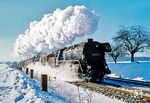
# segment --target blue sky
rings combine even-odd
[[[109,43],[112,37],[113,37],[119,26],[124,25],[128,26],[133,25],[144,25],[149,31],[150,29],[150,0],[0,0],[0,61],[3,60],[14,60],[13,53],[13,44],[18,35],[24,32],[28,27],[31,21],[37,20],[39,21],[43,16],[45,14],[53,12],[56,8],[64,9],[68,6],[73,5],[84,5],[90,10],[97,11],[95,12],[99,14],[100,21],[99,22],[98,30],[91,36],[89,36],[81,38],[77,38],[74,42],[74,43],[82,41],[84,41],[89,37],[91,37],[102,42],[109,41]]]

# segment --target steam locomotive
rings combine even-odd
[[[108,67],[106,63],[105,57],[105,53],[107,52],[111,52],[111,47],[109,43],[102,43],[95,41],[92,40],[94,39],[88,39],[88,41],[86,42],[82,42],[78,44],[76,44],[72,46],[63,48],[59,50],[54,51],[49,54],[39,57],[34,57],[26,60],[20,63],[24,66],[24,67],[31,63],[39,62],[43,65],[45,65],[47,63],[52,67],[58,67],[65,63],[69,63],[73,64],[78,65],[78,69],[77,71],[78,77],[87,81],[94,82],[101,82],[105,74],[110,74],[111,72]]]

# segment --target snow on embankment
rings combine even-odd
[[[41,91],[40,82],[35,79],[31,79],[29,75],[23,74],[25,73],[12,69],[14,68],[9,68],[8,66],[4,65],[0,65],[0,103],[81,103],[78,101],[82,101],[82,103],[87,103],[91,101],[91,103],[121,103],[122,101],[110,98],[105,96],[88,90],[89,89],[84,89],[68,83],[57,81],[53,82],[49,82],[48,92]],[[79,98],[80,96],[80,100]]]
[[[113,76],[120,76],[124,78],[129,78],[137,80],[144,80],[142,79],[149,81],[150,81],[150,74],[149,76],[150,70],[150,62],[137,62],[139,63],[135,62],[130,62],[126,63],[128,62],[125,63],[121,62],[123,63],[118,63],[116,64],[112,63],[108,63],[108,65],[110,69],[112,72]]]
[[[26,75],[19,72],[16,75],[15,90],[15,102],[18,103],[34,103],[32,102],[37,103],[67,103],[67,102],[69,103],[70,101],[69,96],[68,98],[63,95],[59,94],[53,90],[51,89],[50,88],[48,92],[41,91],[41,89],[39,81],[36,81],[27,76]]]
[[[61,95],[56,92],[54,91],[56,90],[49,89],[49,92],[45,92],[41,91],[40,83],[39,82],[32,79],[28,76],[19,71],[15,70],[13,69],[15,68],[9,68],[5,63],[4,65],[0,65],[0,103],[71,103],[69,97],[65,97],[63,94]]]
[[[36,64],[29,64],[27,67],[27,68],[35,70],[34,71],[34,76],[38,77],[39,79],[41,76],[41,74],[47,74],[50,78],[51,80],[64,81],[75,81],[79,80],[78,77],[78,72],[77,74],[78,69],[78,65],[73,65],[70,63],[62,64],[61,67],[53,67],[55,68],[48,66],[50,65],[45,64],[47,65],[44,65],[44,66],[39,63],[34,63]]]
[[[15,97],[14,96],[14,88],[13,85],[14,87],[15,77],[15,73],[13,69],[8,67],[6,64],[0,64],[0,103],[13,103]]]

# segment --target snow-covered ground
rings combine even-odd
[[[30,78],[29,75],[25,75],[24,73],[13,69],[14,68],[10,68],[6,65],[1,63],[0,68],[0,103],[80,103],[80,101],[83,103],[122,103],[122,101],[110,98],[100,94],[90,91],[86,89],[81,88],[71,84],[61,81],[50,81],[49,83],[48,92],[41,91],[40,82],[39,80],[33,79]]]
[[[114,76],[120,76],[124,78],[128,78],[136,80],[143,80],[150,81],[150,74],[149,76],[150,70],[150,62],[120,62],[116,64],[112,63],[108,63],[108,65],[110,69],[112,72],[112,74],[110,76],[116,77]]]
[[[15,77],[15,73],[13,69],[6,67],[8,66],[4,64],[0,64],[0,103],[12,103],[12,100],[13,102],[15,98],[14,95],[14,87]]]

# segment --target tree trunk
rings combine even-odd
[[[117,61],[117,58],[113,57],[113,59],[116,65]]]
[[[131,62],[134,62],[134,54],[136,53],[132,53],[131,51]]]
[[[118,60],[114,59],[115,64],[118,62],[116,61]]]

